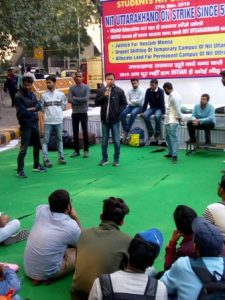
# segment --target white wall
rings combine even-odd
[[[214,77],[210,78],[200,78],[178,79],[167,79],[159,80],[159,86],[162,87],[164,82],[168,81],[172,83],[175,90],[181,95],[182,99],[182,106],[188,105],[188,107],[192,106],[200,101],[200,95],[207,92],[210,96],[210,102],[215,108],[218,107],[225,106],[225,87],[222,85],[220,77]],[[126,91],[131,87],[130,81],[121,81],[117,80],[115,84],[122,88]],[[140,80],[140,86],[146,89],[149,87],[150,79],[146,80]],[[167,104],[167,95],[165,98]]]

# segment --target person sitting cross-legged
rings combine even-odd
[[[33,284],[40,284],[50,280],[60,278],[73,271],[75,267],[76,254],[76,250],[75,248],[80,237],[81,232],[79,219],[75,211],[72,207],[69,193],[65,190],[56,190],[48,198],[49,205],[39,205],[36,210],[36,216],[34,224],[29,235],[24,255],[24,266],[26,274],[32,279]]]
[[[215,126],[216,121],[215,116],[215,110],[213,106],[209,104],[209,102],[210,96],[207,94],[203,94],[200,100],[200,104],[195,105],[191,120],[187,121],[187,126],[189,134],[190,139],[186,142],[192,143],[196,143],[195,130],[198,129],[203,129],[205,132],[205,144],[206,146],[211,144],[210,134],[210,130],[213,130]]]

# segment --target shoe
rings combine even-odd
[[[172,156],[172,162],[175,163],[179,160],[178,159],[177,156]]]
[[[29,231],[27,230],[21,230],[21,231],[14,235],[8,238],[2,242],[2,245],[6,246],[22,241],[27,239],[29,235]]]
[[[43,161],[45,162],[43,163],[44,167],[48,168],[52,168],[52,164],[48,159]]]
[[[204,144],[205,147],[210,147],[212,145],[210,141],[206,141]]]
[[[62,157],[61,156],[58,160],[58,163],[61,164],[66,164],[66,162],[64,158]]]
[[[155,142],[155,137],[153,136],[150,137],[149,136],[145,143],[146,146],[148,146],[153,142]]]
[[[88,151],[84,151],[84,155],[83,156],[84,158],[88,158],[89,156],[89,152]]]
[[[80,154],[75,151],[69,156],[72,158],[80,156]]]
[[[32,285],[37,286],[42,284],[46,285],[50,285],[53,281],[53,279],[42,280],[32,279]]]
[[[120,166],[119,165],[119,161],[117,160],[116,160],[113,162],[113,166],[116,167]]]
[[[196,143],[196,139],[189,139],[185,142],[188,143]]]
[[[163,156],[166,158],[172,158],[172,155],[171,154],[167,154]]]
[[[102,159],[99,164],[99,166],[104,166],[110,163],[108,162],[110,161],[103,159]]]
[[[47,171],[46,168],[45,168],[41,165],[38,166],[33,168],[34,173],[35,172],[39,172],[42,173]]]
[[[27,177],[23,170],[22,170],[18,172],[17,175],[19,177],[24,179],[27,178]]]

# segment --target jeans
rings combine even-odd
[[[179,148],[178,133],[178,129],[179,125],[180,124],[176,123],[165,124],[165,130],[166,140],[168,147],[168,154],[169,154],[176,157],[178,153]]]
[[[190,139],[194,140],[196,139],[195,134],[195,130],[198,129],[203,129],[205,132],[205,141],[206,143],[210,143],[211,141],[210,134],[210,130],[213,130],[215,126],[215,125],[212,121],[208,121],[204,123],[197,126],[195,126],[192,124],[192,120],[189,120],[187,123],[188,130]]]
[[[144,118],[146,125],[148,131],[149,137],[153,135],[154,134],[154,130],[151,123],[150,119],[153,114],[155,118],[155,135],[157,136],[161,136],[161,127],[162,113],[161,109],[153,108],[148,108],[144,113]]]
[[[57,143],[58,158],[59,157],[63,158],[64,156],[63,149],[62,130],[62,125],[61,123],[59,124],[45,124],[44,127],[44,136],[42,145],[43,157],[44,161],[48,160],[48,145],[49,141],[52,131],[55,131]]]
[[[79,124],[81,121],[81,124],[83,135],[84,151],[87,151],[87,153],[89,148],[88,137],[88,117],[87,113],[72,113],[72,121],[73,131],[74,145],[74,149],[79,155],[80,150],[79,143]]]
[[[16,219],[10,221],[2,228],[0,228],[0,243],[4,241],[11,236],[18,232],[20,228],[20,221]]]
[[[18,165],[17,170],[18,172],[24,169],[24,161],[26,154],[29,144],[32,137],[33,145],[33,158],[34,162],[33,167],[35,168],[39,166],[39,155],[40,143],[40,139],[38,125],[35,127],[20,127],[21,139],[21,143],[20,150],[19,154],[17,158],[17,163]]]
[[[103,160],[108,160],[108,155],[107,151],[108,147],[108,143],[110,131],[110,129],[112,134],[114,146],[114,161],[119,161],[120,151],[120,122],[116,122],[118,123],[111,123],[113,124],[106,123],[102,123],[102,156]]]
[[[128,105],[123,111],[121,115],[121,121],[123,129],[125,132],[129,133],[132,126],[137,115],[141,113],[142,111],[142,107],[138,106],[134,106]],[[127,121],[127,114],[130,114],[128,123]]]

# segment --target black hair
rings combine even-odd
[[[176,207],[176,208],[173,215],[176,226],[179,231],[181,231],[184,235],[188,235],[192,233],[193,233],[191,226],[193,221],[197,216],[197,214],[192,208],[185,205],[180,205]]]
[[[31,67],[29,65],[26,69],[27,72],[30,72],[31,71]]]
[[[158,79],[152,79],[151,78],[150,83],[157,84],[158,86]]]
[[[28,76],[26,76],[22,78],[22,82],[25,83],[23,82],[27,82],[31,84],[34,82],[32,77]]]
[[[223,175],[220,182],[220,187],[224,189],[225,191],[225,175]]]
[[[56,81],[56,77],[51,75],[47,77],[46,80],[47,82],[47,80],[51,81],[55,83]]]
[[[172,84],[169,82],[165,82],[163,86],[163,89],[165,89],[165,88],[169,90],[172,90],[173,88]]]
[[[78,70],[75,74],[76,77],[78,74],[82,74],[82,76],[83,78],[84,74],[82,70]]]
[[[105,78],[107,78],[109,76],[113,76],[115,80],[115,74],[111,72],[110,72],[105,74]]]
[[[160,250],[158,246],[155,244],[147,242],[138,234],[132,239],[132,240],[128,249],[129,257],[129,262],[134,268],[145,271],[146,268],[153,265],[154,261],[158,255]]]
[[[51,212],[64,213],[66,210],[68,206],[71,202],[70,200],[70,196],[68,192],[65,190],[61,189],[59,190],[55,190],[48,198],[48,200]]]
[[[223,77],[225,77],[225,69],[223,70],[221,70],[220,75]]]
[[[108,199],[103,200],[103,208],[102,219],[105,221],[112,221],[119,225],[120,225],[124,218],[129,212],[129,209],[123,199],[113,197],[109,197]]]
[[[131,81],[131,83],[137,81],[135,82],[139,82],[139,79],[137,78],[132,78]]]
[[[206,97],[208,102],[210,98],[209,94],[205,94],[207,93],[203,94],[202,93],[201,97]]]

